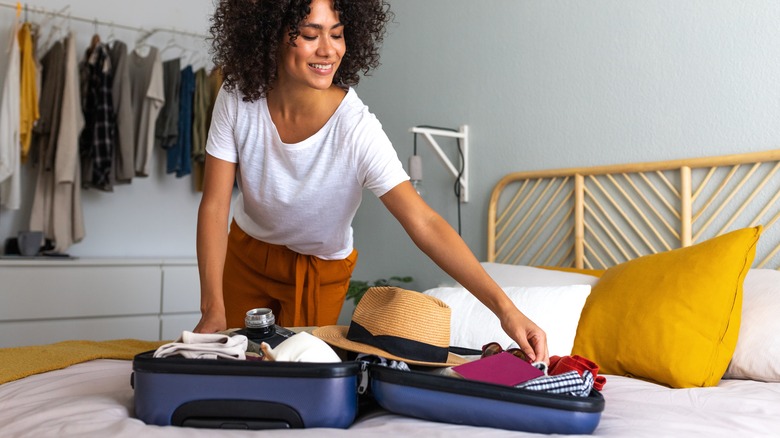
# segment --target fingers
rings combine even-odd
[[[545,332],[526,317],[521,314],[519,318],[508,319],[501,323],[505,331],[516,343],[518,348],[533,362],[540,362],[549,363],[549,354]]]
[[[524,341],[524,342],[517,343],[522,352],[529,358],[531,362],[535,362],[537,361],[536,356],[537,358],[537,355],[534,349],[530,344],[528,341]]]
[[[215,333],[226,329],[218,323],[201,318],[201,319],[193,330],[194,333]]]
[[[549,353],[546,340],[546,336],[543,334],[536,333],[529,336],[529,340],[530,346],[533,350],[536,358],[533,360],[539,362],[543,362],[549,365]]]

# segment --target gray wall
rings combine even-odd
[[[410,126],[428,124],[454,127],[467,123],[471,131],[471,202],[463,206],[463,236],[480,260],[486,257],[486,224],[489,193],[502,174],[513,171],[680,158],[735,153],[777,148],[780,143],[780,26],[780,3],[771,1],[537,1],[491,0],[483,1],[407,0],[393,2],[397,20],[384,46],[382,67],[359,87],[360,95],[378,116],[403,160],[412,152]],[[355,223],[356,241],[363,257],[355,277],[369,279],[400,273],[415,276],[421,289],[433,286],[447,278],[417,251],[376,200],[367,197]],[[429,202],[454,225],[456,208],[450,181],[432,181],[446,172],[427,149],[424,153],[426,182]]]
[[[502,175],[510,171],[656,160],[745,152],[777,148],[780,137],[780,25],[780,3],[774,1],[570,0],[394,0],[391,5],[396,15],[383,49],[382,66],[358,86],[359,95],[378,116],[404,163],[412,151],[411,126],[425,124],[455,128],[465,123],[471,128],[471,202],[462,206],[463,237],[480,260],[485,258],[486,212],[490,190]],[[197,196],[187,182],[162,175],[161,164],[156,175],[110,194],[86,194],[87,239],[72,247],[72,254],[82,256],[193,256]],[[395,275],[412,275],[417,289],[435,286],[448,278],[413,246],[398,224],[368,192],[354,224],[360,259],[354,278],[368,280]],[[181,0],[121,2],[31,0],[50,9],[70,3],[73,14],[142,25],[159,25],[205,31],[211,0]],[[428,202],[454,226],[457,220],[452,181],[420,137]],[[26,222],[27,211],[0,213],[0,236],[12,235]],[[83,44],[87,43],[93,27],[84,24]],[[3,10],[3,36],[12,12]],[[442,141],[453,159],[455,143]]]

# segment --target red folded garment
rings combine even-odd
[[[591,360],[578,355],[572,355],[570,356],[550,356],[550,364],[548,368],[548,375],[555,375],[562,374],[569,371],[577,371],[580,376],[582,375],[584,370],[590,371],[594,378],[594,388],[597,390],[601,390],[606,382],[606,377],[598,375],[599,366]]]

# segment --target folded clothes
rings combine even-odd
[[[245,360],[246,354],[248,341],[246,336],[240,335],[231,336],[220,334],[213,334],[195,333],[187,331],[183,331],[181,337],[174,342],[165,344],[159,347],[155,352],[153,357],[158,358],[179,355],[186,358],[203,359],[215,359],[219,358]]]
[[[594,385],[594,379],[592,374],[588,370],[584,370],[581,375],[576,371],[572,370],[564,373],[551,376],[544,376],[524,382],[514,386],[519,388],[556,394],[568,394],[583,397],[587,397],[590,393]]]
[[[598,374],[599,366],[594,362],[584,357],[577,355],[569,356],[554,356],[550,357],[550,364],[548,370],[548,374],[552,376],[565,373],[571,371],[576,371],[580,376],[584,376],[584,371],[589,371],[592,375],[594,382],[593,387],[597,390],[601,390],[606,383],[606,377]]]
[[[268,344],[264,342],[260,345],[267,360],[277,361],[300,362],[316,362],[320,363],[337,362],[341,362],[341,360],[334,350],[324,341],[306,332],[300,332],[286,339],[273,348]]]
[[[407,363],[402,361],[391,360],[377,355],[367,354],[362,353],[357,355],[354,361],[361,362],[365,362],[369,364],[372,364],[385,367],[402,371],[411,371]],[[451,369],[447,367],[446,369]]]

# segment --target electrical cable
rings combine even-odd
[[[465,165],[462,147],[460,138],[456,138],[460,162],[460,168],[454,184],[454,192],[456,200],[457,210],[457,231],[460,237],[462,232],[461,227],[462,223],[461,214],[461,187],[460,183],[464,170]],[[450,128],[428,125],[417,125],[416,128],[423,128],[443,130],[454,132],[459,132],[458,130]],[[417,156],[417,137],[418,133],[414,132],[413,135],[413,154]]]
[[[457,143],[460,160],[460,168],[454,184],[454,191],[456,199],[457,208],[458,226],[458,234],[462,236],[461,231],[461,193],[462,187],[460,183],[464,170],[465,162],[460,138],[457,138]]]

